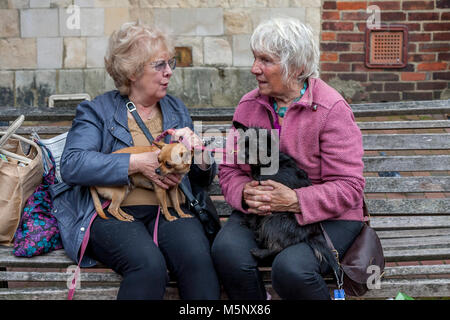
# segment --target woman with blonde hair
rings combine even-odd
[[[123,276],[117,299],[162,299],[169,279],[168,272],[177,282],[181,299],[220,299],[220,288],[210,254],[210,245],[198,218],[180,218],[170,222],[161,217],[155,229],[158,205],[154,190],[136,188],[132,190],[122,204],[122,209],[134,218],[133,222],[120,221],[111,216],[106,220],[94,215],[95,211],[89,191],[89,186],[109,186],[130,184],[130,174],[140,173],[159,186],[166,189],[181,182],[190,190],[192,181],[204,186],[211,183],[216,173],[216,166],[208,154],[204,155],[205,162],[191,165],[189,174],[183,177],[175,174],[158,175],[158,152],[148,152],[139,154],[111,153],[117,150],[131,146],[148,146],[149,142],[126,106],[129,101],[133,103],[140,117],[154,138],[169,128],[176,128],[171,138],[188,140],[191,146],[202,146],[202,141],[193,131],[193,125],[187,109],[182,101],[167,94],[170,79],[176,66],[173,46],[168,36],[156,28],[136,23],[127,23],[111,35],[107,54],[105,60],[106,69],[113,79],[117,89],[98,96],[94,100],[82,102],[78,107],[61,159],[61,175],[65,183],[56,186],[53,200],[65,251],[74,261],[79,262],[81,244],[89,239],[86,253],[82,259],[81,266],[93,266],[97,260]],[[188,208],[182,204],[182,210],[189,214]],[[173,216],[178,216],[173,208],[169,208]],[[157,231],[157,244],[152,240]],[[164,142],[170,143],[168,135]]]
[[[306,172],[312,182],[311,186],[295,189],[291,189],[280,183],[271,180],[259,182],[252,180],[248,164],[224,163],[219,166],[219,181],[226,201],[235,209],[213,243],[212,251],[215,266],[230,299],[266,299],[267,295],[262,278],[257,267],[259,263],[249,251],[258,246],[252,231],[243,224],[245,214],[269,215],[273,212],[286,212],[293,215],[299,225],[321,222],[341,257],[345,253],[362,227],[363,213],[363,192],[365,181],[363,177],[363,150],[361,133],[355,122],[351,109],[342,96],[319,78],[319,51],[310,28],[293,18],[277,18],[261,23],[255,30],[250,41],[254,62],[251,70],[258,83],[258,88],[243,96],[236,109],[233,119],[247,127],[278,128],[280,150],[293,158],[298,166]],[[285,248],[272,259],[272,286],[282,299],[330,299],[329,291],[322,275],[332,270],[324,260],[319,261],[309,245],[304,242]]]

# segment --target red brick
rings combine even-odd
[[[403,92],[403,99],[408,100],[433,100],[433,93],[431,92],[419,92],[416,91],[412,92]],[[415,197],[417,194],[414,196]]]
[[[418,23],[402,23],[402,25],[404,25],[408,27],[408,32],[419,31],[421,31],[421,25]]]
[[[350,64],[344,63],[322,63],[320,69],[324,71],[350,71]]]
[[[343,51],[349,51],[350,45],[346,43],[320,43],[321,51],[330,51],[334,52]]]
[[[385,82],[384,85],[384,90],[387,91],[397,91],[414,90],[414,83],[410,83],[394,82]]]
[[[340,20],[340,16],[339,11],[323,11],[322,15],[322,19],[325,20]]]
[[[433,75],[433,80],[450,80],[450,72],[434,72]]]
[[[442,33],[434,33],[433,36],[433,41],[449,41],[450,39],[450,32],[444,32]]]
[[[424,41],[431,41],[431,33],[409,33],[408,35],[409,41],[417,42]]]
[[[439,53],[438,56],[438,61],[450,61],[450,53]]]
[[[373,102],[382,102],[399,101],[400,99],[400,94],[397,92],[376,92],[374,93],[370,93],[370,101]]]
[[[367,73],[339,73],[338,76],[338,78],[345,81],[352,80],[360,82],[367,82]]]
[[[323,5],[323,9],[326,10],[331,9],[335,9],[337,8],[336,3],[336,1],[325,1]]]
[[[441,15],[441,20],[450,20],[450,12],[442,12]]]
[[[426,73],[422,73],[406,72],[402,72],[401,75],[401,81],[421,81],[426,80]]]
[[[436,4],[436,8],[450,8],[450,1],[446,0],[437,0]]]
[[[366,67],[365,64],[357,63],[352,63],[352,71],[355,72],[363,72],[380,73],[385,71],[383,69],[369,68]]]
[[[446,31],[450,30],[450,22],[446,22],[444,23],[424,23],[424,30],[427,31]]]
[[[365,47],[364,43],[350,43],[351,47],[351,51],[354,52],[365,52]]]
[[[322,25],[322,30],[326,30],[345,31],[353,31],[354,27],[354,24],[351,22],[323,22]]]
[[[364,62],[365,60],[365,54],[353,53],[341,53],[339,56],[339,61],[344,62]]]
[[[426,20],[439,20],[439,13],[435,12],[410,12],[412,13],[408,13],[408,20],[413,21],[417,20],[421,21]]]
[[[436,61],[436,54],[432,53],[434,54],[416,54],[410,55],[408,61],[410,62],[414,62],[431,61]]]
[[[336,40],[336,33],[332,32],[322,32],[322,41],[331,41]]]
[[[434,1],[404,1],[402,5],[402,9],[405,10],[430,10],[434,9]]]
[[[363,2],[345,2],[338,1],[337,4],[337,9],[340,10],[357,10],[364,9],[364,11],[367,7],[367,3],[365,1]]]
[[[329,52],[325,52],[321,54],[321,56],[320,60],[323,61],[331,61],[335,62],[338,61],[338,54],[336,53]]]
[[[346,21],[347,20],[368,20],[366,19],[370,16],[369,15],[366,11],[359,11],[355,12],[351,11],[352,12],[343,12],[342,15],[342,20]]]
[[[398,74],[394,73],[386,73],[382,72],[384,73],[374,74],[370,74],[369,80],[372,81],[398,81],[399,79],[399,78]]]
[[[450,43],[421,43],[419,47],[419,51],[422,52],[445,52],[450,51]]]
[[[337,77],[336,73],[322,73],[321,71],[320,77],[323,81],[327,82],[332,79]]]
[[[447,68],[447,63],[445,62],[426,62],[424,63],[418,64],[417,69],[419,71],[435,71],[446,70]]]
[[[406,19],[406,14],[402,12],[383,12],[382,10],[381,15],[381,20],[384,22],[395,21],[393,22],[401,21],[405,21]]]
[[[368,6],[372,5],[376,5],[382,10],[400,10],[400,1],[379,1],[375,2],[369,2]]]
[[[365,36],[363,33],[339,33],[337,36],[337,40],[339,41],[346,42],[364,42]]]

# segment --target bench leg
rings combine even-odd
[[[0,288],[8,288],[8,282],[6,281],[0,281]],[[6,271],[6,267],[0,267],[0,271]]]

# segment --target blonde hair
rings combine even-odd
[[[296,80],[300,82],[310,77],[315,78],[319,77],[319,70],[320,52],[317,44],[314,40],[314,36],[310,27],[293,18],[273,18],[258,25],[254,31],[251,37],[250,43],[252,51],[256,52],[265,53],[280,59],[282,70],[283,79],[287,82],[293,79],[292,73],[303,70],[301,74]]]
[[[122,95],[128,95],[130,92],[130,77],[135,76],[140,78],[144,67],[155,54],[158,49],[165,48],[172,56],[174,53],[174,48],[171,37],[159,29],[155,27],[142,24],[138,21],[124,23],[119,30],[113,32],[109,39],[109,43],[105,59],[105,68],[114,81],[116,87]]]

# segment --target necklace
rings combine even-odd
[[[287,106],[285,107],[278,107],[278,105],[274,98],[273,107],[274,109],[277,114],[282,118],[284,117],[286,112],[288,108]],[[300,92],[300,96],[295,98],[292,103],[298,102],[304,94],[306,91],[307,87],[307,83],[305,80],[303,87]]]

